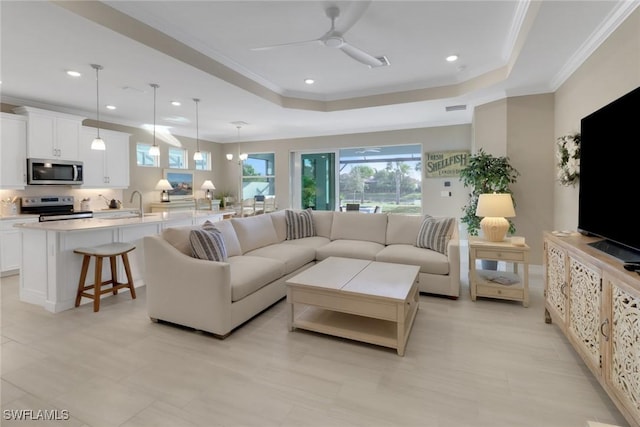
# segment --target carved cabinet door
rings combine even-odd
[[[568,309],[567,305],[568,297],[567,254],[566,250],[555,244],[550,241],[546,240],[544,244],[545,250],[544,256],[545,272],[545,314],[547,323],[551,323],[552,318],[561,323],[558,326],[563,329],[565,328]]]
[[[570,254],[569,259],[569,312],[567,330],[569,339],[573,341],[577,350],[595,375],[600,376],[602,362],[601,317],[602,299],[602,271],[589,264],[584,262]]]
[[[609,304],[610,312],[610,323],[602,328],[608,342],[605,368],[604,372],[606,384],[623,404],[631,417],[640,425],[640,293],[625,282],[605,275],[605,282],[610,288],[610,300]]]

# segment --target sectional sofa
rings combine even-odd
[[[277,211],[269,214],[221,221],[214,224],[224,243],[226,261],[211,261],[193,257],[190,236],[194,227],[179,227],[166,229],[162,234],[144,237],[145,274],[144,278],[147,289],[148,314],[152,320],[161,320],[186,326],[224,337],[237,327],[286,296],[286,280],[327,257],[336,256],[415,265],[420,266],[419,281],[420,292],[458,298],[460,290],[460,256],[457,224],[454,220],[439,251],[415,246],[423,221],[421,216],[395,214],[374,214],[322,211],[309,211],[313,225],[313,235],[288,240],[288,221],[285,211]]]

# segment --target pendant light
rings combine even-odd
[[[149,151],[149,155],[156,157],[160,156],[160,152],[159,148],[156,143],[156,91],[159,86],[156,84],[150,84],[154,91],[154,102],[153,125],[153,143],[152,147],[150,147]]]
[[[92,64],[91,63],[91,67],[95,69],[96,73],[96,108],[97,134],[96,138],[92,141],[91,146],[91,150],[98,150],[105,151],[106,147],[105,143],[100,136],[100,127],[99,104],[99,70],[103,69],[102,65]]]
[[[198,98],[194,98],[193,101],[195,102],[196,106],[196,139],[197,147],[196,152],[195,152],[193,157],[194,161],[201,161],[203,160],[203,156],[199,148],[199,131],[198,110],[198,104],[200,100]]]

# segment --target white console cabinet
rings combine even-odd
[[[78,152],[82,122],[86,118],[78,116],[29,107],[19,107],[12,110],[16,113],[27,116],[27,157],[32,158],[74,160],[78,160]]]
[[[631,425],[640,426],[640,318],[640,275],[623,269],[623,263],[587,245],[597,239],[578,235],[565,237],[557,237],[550,233],[544,234],[545,297],[545,319],[547,323],[554,322],[560,328],[574,348]]]
[[[24,116],[13,114],[1,113],[0,132],[1,130],[0,143],[0,188],[7,189],[24,189],[26,184],[26,128],[27,124]]]
[[[97,128],[89,127],[82,127],[81,140],[79,150],[79,158],[84,164],[83,188],[128,188],[130,180],[129,165],[129,140],[130,134],[121,132],[101,129],[100,134],[106,145],[106,151],[90,150],[91,143],[97,135]]]

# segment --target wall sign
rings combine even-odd
[[[459,176],[460,170],[466,167],[470,156],[470,151],[447,151],[445,152],[437,152],[425,153],[424,162],[424,167],[426,178],[451,177],[455,177]]]

